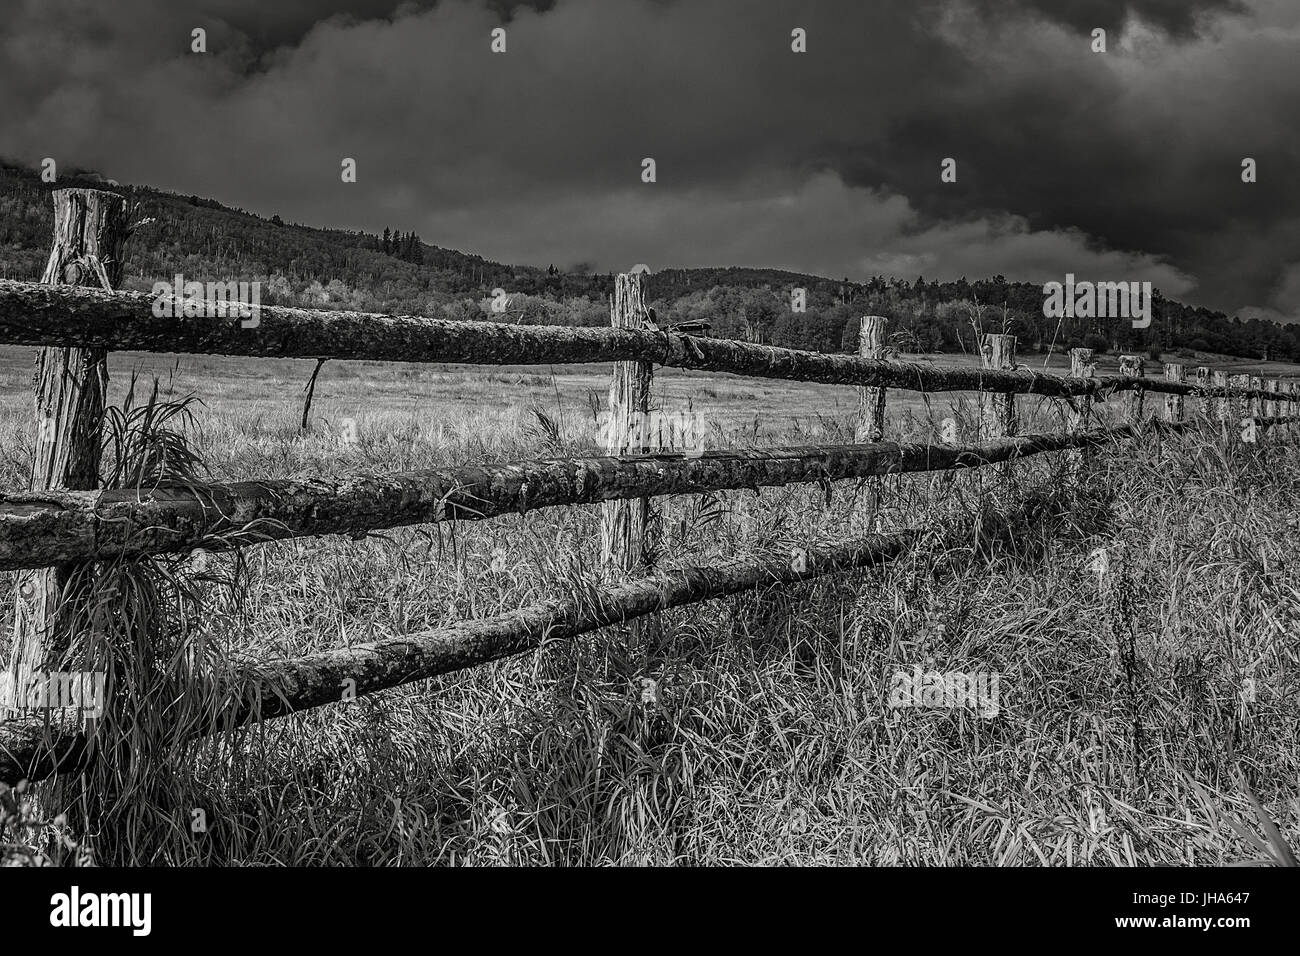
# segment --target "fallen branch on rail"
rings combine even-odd
[[[726,339],[698,337],[671,332],[586,327],[534,326],[259,306],[257,327],[243,328],[241,319],[153,315],[154,295],[0,280],[0,343],[33,346],[79,346],[121,351],[172,352],[323,359],[522,365],[641,361],[677,368],[717,371],[749,376],[868,387],[885,387],[929,392],[972,391],[1069,396],[1131,390],[1210,397],[1233,395],[1285,402],[1300,401],[1300,395],[1246,389],[1204,388],[1164,380],[1115,376],[1077,380],[1030,371],[944,368],[922,363],[873,360],[853,356],[779,348]]]
[[[1099,444],[1135,434],[1137,425],[1072,434],[1028,435],[961,447],[890,443],[706,452],[696,457],[660,454],[554,459],[454,467],[427,471],[160,488],[144,495],[131,490],[0,495],[0,570],[37,567],[72,560],[110,560],[199,549],[222,550],[273,540],[323,534],[356,534],[424,523],[479,519],[552,507],[617,500],[978,467],[1044,453]],[[1191,423],[1151,426],[1178,431],[1195,425]]]

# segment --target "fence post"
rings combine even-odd
[[[106,349],[44,348],[37,355],[34,384],[37,435],[30,486],[33,491],[95,489],[99,482],[102,422],[107,388]],[[52,192],[55,214],[53,247],[41,282],[50,285],[82,285],[114,290],[120,282],[123,270],[122,249],[129,230],[124,196],[94,189],[63,189]],[[0,702],[0,715],[7,708],[22,712],[22,699],[33,675],[42,670],[48,658],[67,649],[51,645],[69,637],[54,630],[58,615],[70,609],[62,604],[71,568],[63,566],[22,572],[17,579],[12,653],[8,671],[11,699]]]
[[[882,387],[863,387],[858,389],[859,411],[855,439],[856,443],[871,443],[883,440],[886,396],[886,389]],[[871,315],[862,317],[859,338],[859,355],[863,358],[880,360],[884,357],[887,317]]]
[[[1229,425],[1234,434],[1240,435],[1242,420],[1250,415],[1250,400],[1236,393],[1229,398],[1230,416]],[[1228,376],[1229,387],[1239,390],[1250,388],[1250,376],[1244,373]]]
[[[1216,397],[1214,406],[1217,419],[1223,429],[1228,428],[1228,422],[1231,417],[1231,401],[1228,395],[1221,395]],[[1229,385],[1229,379],[1226,371],[1216,369],[1211,371],[1212,383],[1215,388],[1227,389]]]
[[[1184,396],[1179,394],[1166,394],[1164,403],[1165,419],[1170,422],[1181,422],[1184,417]],[[1186,382],[1186,372],[1183,364],[1167,363],[1164,367],[1164,377],[1169,381],[1181,384]]]
[[[1014,393],[991,393],[986,411],[985,426],[989,436],[994,438],[1015,436],[1017,429]],[[1017,337],[1009,334],[986,334],[981,351],[982,368],[996,370],[1013,370],[1015,365]]]
[[[1069,353],[1071,363],[1070,378],[1087,379],[1093,377],[1096,368],[1092,361],[1094,353],[1092,349],[1082,348],[1072,348]],[[1076,397],[1077,403],[1070,413],[1068,428],[1071,434],[1085,429],[1091,412],[1092,395],[1085,394]],[[1068,471],[1074,474],[1079,472],[1085,460],[1085,450],[1080,448],[1071,450],[1066,457]]]
[[[1265,401],[1263,413],[1265,417],[1278,417],[1281,413],[1281,402],[1276,398],[1271,398]],[[1273,395],[1279,394],[1281,390],[1280,387],[1281,383],[1279,379],[1271,378],[1264,382],[1264,389]]]
[[[648,451],[649,406],[653,377],[652,365],[648,362],[624,361],[615,363],[611,385],[606,436],[606,451],[613,455]],[[602,506],[602,564],[608,569],[617,568],[628,574],[641,575],[653,564],[653,556],[647,542],[651,518],[649,498],[605,502]],[[645,305],[641,273],[617,275],[611,313],[611,324],[616,329],[646,329],[649,325],[648,311]]]
[[[1132,422],[1140,422],[1144,414],[1144,406],[1145,390],[1140,385],[1128,391],[1124,404],[1126,417]],[[1141,379],[1145,376],[1145,367],[1142,358],[1136,355],[1123,355],[1120,359],[1120,374],[1125,377]]]
[[[1211,385],[1211,369],[1201,365],[1195,369],[1195,384],[1198,389],[1208,389]],[[1202,393],[1199,404],[1199,413],[1208,420],[1213,420],[1215,409],[1214,399]]]
[[[1081,348],[1071,348],[1070,353],[1071,366],[1070,373],[1070,378],[1085,379],[1092,378],[1095,372],[1095,365],[1092,361],[1094,353],[1093,349]],[[1091,409],[1091,395],[1078,396],[1079,400],[1078,408],[1071,413],[1070,431],[1078,431],[1085,425]]]

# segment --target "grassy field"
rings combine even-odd
[[[1230,823],[1264,834],[1249,787],[1293,846],[1300,831],[1297,628],[1300,624],[1300,447],[1291,433],[1248,445],[1213,432],[1098,449],[1077,480],[1062,473],[1060,455],[955,475],[903,477],[662,501],[664,566],[834,539],[864,528],[887,530],[949,522],[1032,498],[1038,513],[992,547],[920,549],[892,566],[665,612],[658,632],[615,628],[526,656],[271,723],[230,739],[140,757],[155,782],[143,807],[105,822],[87,840],[101,862],[205,864],[945,864],[1008,865],[1217,864],[1266,855]],[[120,401],[133,369],[171,394],[200,397],[190,438],[215,479],[406,469],[593,450],[608,369],[418,367],[328,362],[317,381],[311,434],[298,431],[310,361],[112,356],[112,400]],[[187,639],[219,661],[280,656],[390,637],[579,590],[596,575],[596,508],[571,508],[483,522],[273,544],[211,561],[239,586],[200,583],[204,606]],[[713,443],[745,446],[851,440],[856,398],[851,389],[661,371],[655,389],[664,409],[691,407],[716,425]],[[893,674],[926,669],[1000,675],[999,713],[888,706]],[[0,488],[21,488],[29,466],[31,350],[0,352]],[[889,393],[891,436],[928,438],[942,419],[974,420],[973,397]],[[1049,400],[1021,399],[1029,430],[1059,430],[1063,409]],[[1298,367],[1206,361],[1242,373],[1290,376]],[[0,602],[12,608],[12,581],[3,581]]]

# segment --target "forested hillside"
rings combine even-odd
[[[178,273],[200,281],[235,279],[261,282],[262,303],[533,323],[604,325],[612,276],[525,266],[510,266],[422,242],[408,223],[395,223],[381,235],[309,227],[265,218],[195,196],[185,197],[141,187],[110,185],[94,174],[63,174],[58,185],[110,188],[125,194],[137,205],[136,219],[154,218],[131,238],[124,288],[143,290]],[[1261,320],[1245,321],[1157,297],[1152,327],[1137,331],[1124,319],[1046,319],[1041,284],[1007,282],[1003,277],[942,283],[881,276],[862,283],[753,268],[664,269],[650,276],[649,288],[660,326],[695,320],[709,323],[711,334],[824,351],[852,351],[860,314],[886,314],[895,346],[904,351],[971,351],[976,331],[1010,331],[1020,336],[1024,351],[1077,346],[1150,352],[1176,349],[1300,361],[1300,343],[1292,327]],[[38,279],[48,251],[52,225],[51,185],[42,183],[34,171],[0,163],[0,278]],[[798,286],[807,290],[806,311],[793,312],[789,292]],[[505,314],[493,313],[491,302],[495,288],[510,295]]]

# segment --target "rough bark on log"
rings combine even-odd
[[[611,379],[605,452],[611,455],[646,453],[649,428],[650,399],[653,379],[652,365],[647,362],[616,362]],[[601,540],[602,566],[626,574],[643,575],[652,564],[653,548],[648,547],[647,537],[651,524],[650,498],[642,497],[609,501],[602,505]],[[650,326],[642,285],[642,274],[618,274],[611,309],[611,328],[641,330]]]
[[[1025,370],[1011,372],[943,368],[925,363],[865,360],[858,357],[778,348],[725,339],[696,337],[670,332],[514,325],[261,306],[259,326],[245,329],[237,318],[154,317],[152,294],[102,292],[0,280],[0,343],[37,346],[76,345],[110,350],[383,361],[521,365],[645,361],[671,367],[715,371],[757,377],[935,392],[980,390],[1063,396],[1103,393],[1134,387],[1132,382],[1116,376],[1079,381]],[[1152,380],[1145,385],[1148,391],[1200,394],[1190,387]]]
[[[1001,392],[986,396],[988,404],[985,410],[984,421],[986,435],[992,438],[1014,436],[1018,429],[1014,392]],[[980,355],[984,369],[1003,370],[1014,370],[1015,364],[1017,339],[1013,334],[986,334]]]
[[[464,622],[423,633],[256,665],[247,677],[238,676],[225,685],[237,692],[210,696],[231,701],[215,715],[204,733],[209,734],[342,700],[344,685],[358,696],[527,652],[551,640],[565,639],[662,610],[769,585],[788,584],[846,570],[889,562],[931,535],[938,553],[967,548],[983,555],[998,538],[1013,539],[1023,520],[1033,517],[1039,503],[1031,501],[1006,514],[982,515],[943,529],[918,529],[807,548],[805,561],[795,566],[785,551],[742,560],[723,560],[712,566],[660,572],[649,577],[535,605],[481,620]],[[39,780],[55,773],[81,770],[90,751],[84,734],[55,730],[30,722],[0,723],[0,781],[14,785],[19,779]]]
[[[1008,513],[978,515],[950,526],[923,531],[914,529],[807,547],[804,561],[794,565],[784,549],[744,559],[722,559],[714,565],[659,572],[647,577],[533,605],[485,619],[464,622],[408,636],[320,652],[288,660],[262,662],[222,683],[222,690],[210,698],[228,700],[200,736],[341,701],[343,688],[359,696],[525,653],[551,641],[570,638],[668,609],[767,586],[792,584],[833,573],[887,563],[924,540],[933,539],[937,548],[950,557],[954,550],[986,555],[995,541],[1012,537],[1015,529],[1038,514],[1043,502],[1031,499]],[[90,753],[85,735],[43,728],[30,722],[0,724],[0,781],[12,784],[23,778],[35,781],[56,773],[81,770]]]
[[[236,679],[231,685],[243,692],[226,696],[233,702],[214,716],[209,733],[341,701],[344,684],[358,696],[531,651],[546,641],[569,638],[667,609],[769,585],[793,583],[844,570],[883,563],[904,552],[921,534],[909,531],[885,537],[879,536],[807,549],[807,560],[796,570],[784,551],[755,559],[719,561],[716,565],[664,572],[586,592],[572,598],[551,600],[481,620],[463,622],[430,631],[347,648],[337,648],[293,659],[258,663],[255,680]],[[25,777],[31,780],[79,768],[87,755],[86,738],[74,732],[47,736],[35,722],[0,723],[0,781],[12,784]]]
[[[1096,366],[1093,360],[1094,350],[1086,348],[1071,348],[1070,353],[1070,377],[1074,379],[1090,379],[1095,376]],[[1086,395],[1075,398],[1069,414],[1067,426],[1069,433],[1074,434],[1085,430],[1091,414],[1092,396]],[[1077,477],[1082,470],[1087,456],[1082,448],[1068,452],[1067,461],[1068,471]]]
[[[1215,399],[1209,396],[1208,392],[1212,382],[1212,371],[1209,367],[1201,366],[1195,369],[1195,382],[1203,397],[1199,402],[1198,409],[1201,416],[1208,420],[1215,420],[1216,416],[1215,405]]]
[[[869,443],[883,440],[884,434],[886,391],[883,387],[867,387],[858,389],[859,407],[855,440],[859,443]],[[865,359],[883,360],[885,346],[886,316],[862,316],[859,334],[859,356]]]
[[[1265,382],[1265,391],[1270,393],[1270,397],[1264,404],[1262,414],[1266,417],[1279,417],[1282,413],[1282,403],[1275,397],[1281,393],[1281,379],[1271,378]]]
[[[1120,372],[1123,377],[1137,380],[1139,384],[1128,393],[1124,411],[1126,417],[1131,421],[1140,421],[1144,418],[1145,363],[1141,356],[1133,355],[1122,355],[1120,359]]]
[[[1286,399],[1296,391],[1294,383],[1288,380],[1279,379],[1277,391],[1275,395],[1276,399],[1273,417],[1283,417],[1294,414],[1295,406],[1290,405]]]
[[[417,635],[346,648],[338,648],[290,660],[265,663],[257,668],[263,687],[256,698],[234,711],[233,722],[241,723],[258,713],[263,719],[339,701],[342,681],[355,681],[357,694],[368,693],[527,652],[548,640],[572,637],[678,606],[726,596],[763,586],[788,584],[839,571],[882,563],[899,555],[919,537],[919,531],[907,532],[806,549],[807,559],[796,568],[785,551],[754,559],[721,560],[712,565],[657,573],[604,587],[572,599],[552,600],[484,620],[465,622]]]
[[[1166,394],[1164,398],[1164,407],[1165,419],[1170,422],[1178,422],[1183,420],[1184,414],[1184,397],[1176,394]],[[1175,363],[1167,363],[1164,367],[1164,376],[1167,380],[1180,383],[1186,381],[1186,371],[1183,365]]]
[[[1074,434],[1030,435],[963,447],[889,443],[705,452],[697,457],[674,454],[556,459],[466,466],[415,472],[242,482],[196,487],[165,487],[143,495],[129,489],[34,496],[0,495],[0,570],[41,566],[62,560],[104,560],[192,550],[218,550],[271,540],[325,534],[352,534],[424,523],[481,519],[545,508],[631,498],[780,486],[788,484],[977,467],[1048,452],[1100,444],[1135,434],[1133,426]]]
[[[1211,379],[1214,386],[1211,393],[1215,395],[1213,406],[1215,419],[1223,428],[1227,427],[1229,421],[1232,417],[1232,394],[1229,385],[1229,377],[1227,371],[1217,370],[1212,370]]]
[[[102,423],[107,391],[107,352],[101,348],[47,347],[37,355],[34,389],[37,436],[29,487],[33,492],[95,489],[99,481]],[[94,189],[59,189],[52,193],[55,214],[53,247],[41,282],[50,285],[91,285],[106,291],[116,287],[122,275],[122,251],[129,228],[124,197]],[[23,710],[19,703],[34,674],[44,669],[48,657],[60,655],[66,648],[58,646],[66,637],[56,623],[78,596],[65,593],[73,569],[55,566],[23,573],[16,582],[13,643],[5,685],[13,690],[12,699],[0,699],[0,713]]]

